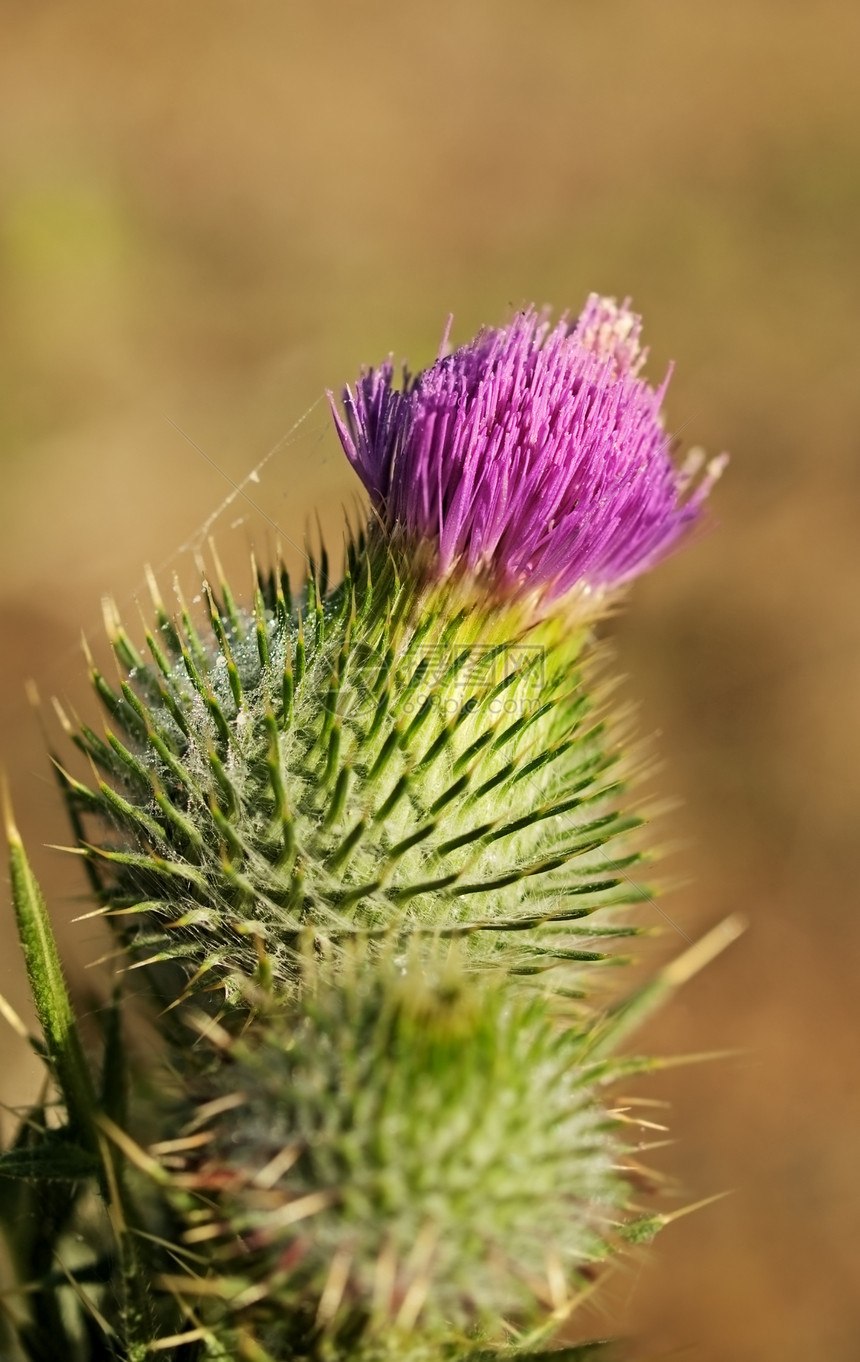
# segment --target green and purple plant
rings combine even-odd
[[[0,1162],[0,1217],[21,1293],[7,1313],[8,1356],[33,1362],[245,1359],[249,1362],[527,1358],[546,1351],[611,1259],[652,1235],[670,1217],[647,1202],[636,1157],[643,1137],[616,1099],[618,1080],[660,1065],[618,1051],[634,1024],[732,934],[724,928],[630,994],[618,986],[619,941],[637,935],[644,844],[625,792],[634,770],[601,678],[594,628],[629,580],[658,561],[696,520],[720,465],[675,467],[660,412],[664,392],[640,378],[639,317],[594,295],[575,323],[527,310],[395,386],[391,364],[364,373],[333,410],[342,446],[371,496],[370,522],[350,534],[341,578],[332,584],[324,552],[295,594],[281,564],[254,573],[252,598],[242,606],[224,580],[204,584],[206,628],[182,603],[170,613],[151,579],[154,618],[141,654],[112,609],[107,614],[119,683],[90,670],[108,719],[103,733],[60,717],[95,774],[85,782],[58,765],[79,852],[86,860],[96,907],[114,927],[125,981],[104,1013],[104,1049],[98,1061],[83,1052],[43,904],[9,816],[13,894],[43,1037],[33,1041],[53,1080],[53,1095],[27,1114]],[[156,1044],[133,1044],[141,998],[121,991],[139,979]],[[589,1348],[565,1348],[556,1357],[586,1358]]]

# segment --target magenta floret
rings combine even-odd
[[[528,309],[503,328],[482,330],[473,340],[395,388],[391,361],[365,372],[343,395],[345,421],[334,411],[341,442],[387,528],[434,545],[439,576],[461,566],[486,578],[506,594],[537,589],[556,596],[579,584],[594,589],[619,585],[654,564],[697,517],[703,500],[724,463],[715,459],[696,488],[689,491],[700,457],[676,469],[659,412],[670,376],[655,390],[638,374],[646,356],[639,348],[640,318],[623,305],[592,295],[576,323],[563,318],[553,327],[546,313]]]

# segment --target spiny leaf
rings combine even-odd
[[[43,897],[30,867],[13,815],[7,792],[4,787],[2,797],[9,858],[13,900],[21,943],[37,1013],[47,1048],[68,1113],[70,1125],[88,1148],[94,1144],[93,1114],[95,1102],[91,1079],[83,1053],[54,938]]]

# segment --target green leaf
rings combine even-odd
[[[97,1174],[100,1166],[95,1156],[85,1149],[66,1140],[50,1139],[43,1144],[33,1147],[13,1148],[0,1155],[0,1177],[33,1181],[80,1181]]]
[[[49,1059],[54,1069],[71,1125],[87,1147],[96,1147],[93,1119],[95,1102],[91,1080],[83,1052],[44,900],[30,866],[14,820],[10,803],[4,789],[3,796],[5,828],[8,846],[12,895],[27,972]]]

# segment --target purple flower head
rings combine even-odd
[[[674,466],[659,411],[672,370],[656,391],[638,374],[647,354],[639,346],[641,319],[624,304],[591,295],[579,319],[551,325],[547,313],[528,308],[502,329],[484,328],[470,343],[446,355],[415,377],[405,374],[403,389],[394,389],[391,361],[369,370],[343,394],[345,421],[332,406],[341,443],[386,526],[414,541],[431,541],[439,576],[459,566],[484,577],[505,593],[541,590],[554,597],[574,587],[612,588],[642,572],[663,556],[693,520],[725,460],[714,460],[696,489],[686,496],[702,459],[692,455],[680,469]]]

